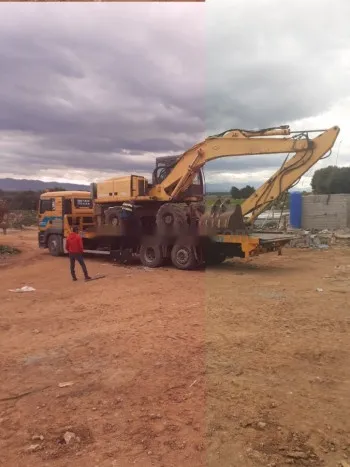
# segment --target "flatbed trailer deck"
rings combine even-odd
[[[294,235],[287,234],[265,233],[255,233],[253,232],[248,235],[217,235],[208,238],[208,241],[215,252],[225,258],[232,258],[236,257],[243,258],[248,258],[262,254],[276,251],[280,253],[282,248],[294,238]],[[118,250],[114,250],[105,247],[104,249],[84,249],[85,254],[101,255],[108,256],[114,259],[118,258],[122,261],[124,257]],[[91,234],[87,233],[82,237],[91,238]]]
[[[211,242],[215,244],[217,249],[224,255],[229,258],[236,257],[247,258],[270,252],[276,251],[281,252],[282,247],[289,243],[294,237],[293,235],[270,233],[255,233],[253,232],[248,235],[217,235],[211,238]]]

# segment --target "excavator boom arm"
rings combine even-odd
[[[338,127],[333,127],[316,137],[313,141],[313,147],[305,152],[298,152],[277,170],[275,174],[253,193],[249,198],[245,200],[241,206],[243,216],[250,214],[249,223],[253,223],[256,218],[265,210],[267,206],[277,199],[285,192],[293,186],[305,173],[331,150],[335,142],[340,131]]]
[[[298,166],[292,170],[291,161],[283,168],[287,171],[283,177],[277,178],[277,185],[274,185],[274,189],[268,196],[270,202],[282,188],[291,186],[304,173],[332,148],[340,130],[336,127],[326,130],[316,138],[310,139],[306,132],[300,133],[306,135],[302,140],[295,137],[284,137],[291,134],[289,127],[279,127],[265,130],[252,131],[238,130],[230,130],[224,133],[210,137],[186,151],[180,158],[175,166],[161,184],[156,186],[151,189],[150,195],[170,200],[176,200],[188,187],[192,182],[197,172],[208,162],[225,157],[290,153],[296,153],[294,163]],[[251,212],[262,204],[254,204],[263,190],[253,199],[249,198],[244,204],[245,214]],[[283,181],[283,185],[279,185],[279,180]],[[265,205],[267,199],[263,198]]]

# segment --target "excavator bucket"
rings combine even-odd
[[[247,235],[247,230],[240,205],[230,206],[230,200],[220,201],[222,200],[217,200],[214,204],[209,212],[203,214],[200,219],[198,224],[199,234],[202,236],[213,236],[221,234],[232,235]]]

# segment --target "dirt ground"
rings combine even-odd
[[[104,273],[106,278],[88,283],[70,281],[67,258],[53,258],[36,246],[36,232],[23,232],[0,237],[0,243],[19,247],[23,253],[0,260],[0,361],[1,375],[0,398],[0,465],[8,467],[108,467],[151,466],[164,467],[343,466],[350,467],[350,249],[334,249],[321,251],[285,249],[282,256],[269,254],[245,263],[241,261],[229,262],[209,271],[185,272],[172,269],[148,270],[137,265],[130,267],[115,266],[102,258],[86,259],[90,274]],[[25,285],[35,287],[35,292],[19,293],[8,291]]]

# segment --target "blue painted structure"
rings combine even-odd
[[[302,224],[302,193],[300,192],[291,192],[290,195],[290,225],[294,228],[301,228]]]
[[[39,227],[46,227],[46,225],[50,222],[54,221],[58,219],[63,221],[63,217],[61,216],[47,216],[43,217],[39,224]]]

